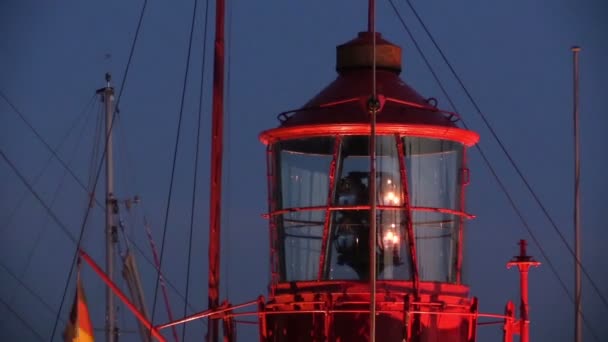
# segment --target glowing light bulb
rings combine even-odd
[[[396,205],[400,204],[399,203],[399,199],[395,194],[393,191],[390,191],[385,194],[384,199],[385,203]]]
[[[394,246],[399,244],[399,236],[400,235],[396,234],[392,229],[387,231],[384,235],[383,240],[384,244],[388,246],[389,247],[394,247]],[[393,225],[392,223],[391,227],[395,227],[394,223]]]

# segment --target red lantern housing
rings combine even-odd
[[[458,128],[455,123],[457,116],[437,109],[433,100],[425,99],[401,80],[401,49],[376,35],[376,86],[380,107],[376,116],[376,179],[370,179],[370,114],[367,106],[372,93],[372,32],[363,32],[355,39],[337,48],[337,78],[301,109],[279,114],[280,126],[261,133],[260,140],[267,145],[271,258],[270,297],[260,307],[260,335],[266,341],[369,341],[370,270],[375,268],[377,279],[377,340],[382,341],[437,341],[474,341],[477,307],[462,279],[464,222],[472,216],[465,212],[465,188],[469,180],[465,151],[479,140],[477,133]],[[377,210],[376,267],[370,266],[370,213],[369,184],[376,184]]]

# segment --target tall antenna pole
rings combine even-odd
[[[105,160],[106,168],[106,196],[105,209],[106,223],[105,227],[106,243],[106,270],[108,278],[113,282],[114,276],[114,245],[116,241],[116,226],[114,222],[114,210],[115,206],[114,189],[113,154],[112,128],[113,124],[114,104],[114,90],[110,83],[111,79],[111,75],[106,72],[106,87],[101,89],[102,99],[105,104],[105,110],[106,156]],[[114,300],[114,296],[110,287],[106,287],[106,328],[105,333],[107,342],[112,342],[116,341],[117,332],[115,315],[116,311]]]
[[[221,203],[223,147],[224,67],[224,36],[225,0],[216,0],[215,38],[214,61],[213,89],[211,165],[209,229],[208,305],[209,309],[216,309],[219,305],[220,258],[221,234]],[[214,342],[218,341],[219,322],[215,319],[209,318],[208,325],[207,342]]]
[[[575,46],[570,49],[573,53],[573,95],[574,99],[573,103],[574,137],[574,157],[575,161],[574,170],[574,226],[575,230],[574,234],[575,244],[575,332],[575,342],[582,342],[583,338],[582,325],[582,297],[581,274],[581,250],[580,227],[580,156],[579,152],[580,148],[579,129],[579,76],[578,57],[581,47]]]
[[[372,95],[369,104],[369,110],[371,115],[369,152],[370,154],[370,174],[369,181],[370,201],[371,205],[370,212],[370,244],[369,248],[370,268],[370,341],[375,342],[376,330],[376,262],[377,229],[376,225],[377,221],[376,204],[377,200],[376,183],[376,115],[379,109],[376,86],[376,43],[375,20],[375,0],[369,0],[368,23],[368,30],[372,35]]]

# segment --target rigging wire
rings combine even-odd
[[[29,191],[38,201],[43,207],[51,217],[73,243],[77,241],[75,236],[69,230],[66,225],[62,222],[34,189],[30,183],[14,164],[6,155],[2,149],[0,149],[0,155],[5,161],[26,187]]]
[[[9,305],[6,301],[1,298],[0,297],[0,301],[23,325],[35,335],[36,335],[37,339],[41,341],[44,341],[44,337],[37,332],[26,320]],[[22,337],[24,336],[19,336]]]
[[[47,213],[55,222],[68,238],[75,244],[77,243],[76,237],[73,235],[67,227],[44,201],[39,194],[35,191],[33,187],[4,153],[0,148],[0,155],[8,164],[28,190],[47,212]],[[181,299],[187,303],[192,311],[197,311],[190,304],[173,283],[168,280],[163,276],[163,278],[178,296]],[[147,257],[145,253],[137,244],[133,242],[135,249],[150,265],[154,265],[152,261]],[[56,314],[59,315],[60,311]]]
[[[34,239],[34,242],[31,247],[26,258],[25,266],[22,267],[20,275],[16,278],[20,284],[28,271],[34,254],[42,238],[48,227],[48,216],[46,216],[44,221],[37,233]],[[53,194],[49,207],[52,208],[56,201],[60,192],[63,188],[63,184],[67,175],[67,171],[65,169]],[[9,305],[13,305],[13,301],[16,299],[18,286],[13,289],[13,294],[9,300]],[[72,152],[72,157],[77,153],[78,147],[82,144],[76,143]],[[81,133],[77,140],[80,141],[84,134],[85,130],[81,128]],[[68,160],[68,166],[72,161],[73,160]],[[1,325],[6,319],[5,317],[0,324]],[[86,126],[88,119],[84,125]],[[53,309],[52,313],[56,313]],[[27,189],[25,194],[27,195]]]
[[[185,101],[185,97],[187,85],[189,70],[194,31],[195,26],[196,12],[198,4],[198,0],[194,0],[194,6],[190,28],[190,32],[185,70],[184,74],[178,120],[176,137],[174,146],[173,157],[167,202],[165,213],[165,217],[162,234],[161,247],[159,265],[159,269],[161,268],[164,256],[165,248],[166,235],[169,218],[176,167],[179,144],[181,133],[181,128]],[[160,278],[160,271],[157,276],[154,294],[154,298],[153,303],[150,322],[154,323],[155,312],[157,301],[157,297]],[[177,334],[173,329],[174,338],[177,342]],[[152,329],[149,333],[152,337]]]
[[[412,11],[437,50],[455,78],[480,117],[503,152],[525,186],[537,204],[541,209],[544,215],[550,223],[553,229],[558,235],[570,254],[581,269],[598,296],[608,309],[608,300],[603,294],[580,260],[576,256],[572,248],[552,217],[536,193],[511,155],[507,150],[504,144],[497,134],[488,120],[483,113],[478,105],[449,61],[423,21],[409,0],[405,0]]]
[[[57,159],[64,168],[88,195],[90,194],[88,188],[84,184],[73,172],[69,172],[70,169],[68,164],[59,157],[57,152],[49,149],[50,145],[31,125],[27,125],[34,133],[42,143],[52,154],[51,158]],[[31,194],[33,194],[50,215],[56,216],[38,195],[34,190],[33,192],[34,187],[25,181],[24,183]],[[185,297],[176,286],[163,275],[163,278],[180,299],[188,303],[190,309],[196,311],[191,304],[186,301]],[[140,246],[131,238],[133,245],[138,253],[143,257],[146,262],[157,270],[158,270],[153,261],[148,257]],[[55,220],[59,227],[74,244],[76,240],[74,236],[64,224]],[[105,205],[98,200],[93,196],[89,198],[101,209],[105,209]],[[17,108],[14,104],[11,108],[24,117],[25,117]],[[207,323],[203,320],[201,321],[204,326]],[[26,177],[20,177],[23,182]],[[14,169],[18,174],[21,173],[16,169]]]
[[[52,314],[56,314],[56,312],[49,303],[45,301],[42,296],[37,293],[31,288],[14,272],[8,267],[4,263],[0,262],[0,267],[16,281],[20,287],[24,288],[31,296],[37,300]],[[13,306],[9,299],[7,306]],[[5,317],[4,321],[7,319]]]
[[[59,142],[53,150],[60,151],[73,131],[84,117],[88,121],[87,113],[92,104],[94,103],[95,95],[93,95],[71,124],[65,134],[61,137]],[[2,228],[0,228],[0,232],[4,232],[10,225],[16,213],[28,196],[27,189],[17,202],[15,206],[5,220],[4,220]],[[31,184],[36,185],[41,178],[45,173],[54,158],[52,155],[45,161],[43,166],[33,179]],[[7,98],[0,89],[0,95],[8,104]],[[13,110],[16,108],[11,104]]]
[[[198,169],[200,142],[200,135],[204,97],[204,87],[206,62],[207,42],[208,21],[209,1],[207,0],[205,4],[204,28],[203,33],[203,45],[200,82],[199,91],[199,102],[197,118],[197,125],[195,147],[195,152],[193,178],[193,185],[191,205],[191,210],[189,234],[189,241],[187,262],[186,285],[185,289],[186,303],[184,304],[183,315],[185,318],[187,315],[187,300],[189,296],[189,292],[192,252],[193,238],[194,216],[194,212],[196,201],[196,196],[198,173]],[[185,323],[182,330],[182,341],[185,341],[186,337],[186,330],[187,326]],[[204,322],[206,320],[199,320]]]
[[[134,38],[132,42],[128,59],[123,76],[118,96],[114,108],[113,118],[105,138],[104,149],[102,155],[102,161],[107,153],[107,147],[108,139],[114,127],[115,119],[118,113],[119,104],[125,87],[128,74],[132,61],[136,44],[141,28],[148,0],[144,0],[140,14]],[[81,242],[93,202],[93,196],[89,200],[89,205],[85,213],[78,240],[66,281],[62,297],[52,333],[51,332],[50,340],[52,340],[55,334],[60,313],[64,303],[75,264],[77,260]],[[100,161],[91,193],[95,193],[97,185],[104,163]]]
[[[67,227],[44,201],[38,193],[34,189],[24,176],[8,158],[0,148],[0,156],[4,159],[28,190],[36,199],[47,212],[47,213],[54,221],[69,239],[71,241],[76,245],[76,237],[71,233]],[[163,276],[166,282],[183,301],[186,301],[186,299],[177,288],[174,284],[169,281]],[[137,244],[133,243],[135,249],[149,264],[154,265],[152,261],[146,256],[144,252]],[[188,303],[189,307],[193,312],[197,310]]]
[[[72,234],[53,212],[52,210],[42,199],[12,162],[8,158],[2,150],[0,150],[0,154],[2,157],[28,189],[43,206],[55,221],[68,235],[77,246],[76,253],[79,250],[88,216],[91,206],[88,206],[77,240]],[[73,270],[76,259],[76,254],[74,256],[67,279],[60,306],[56,316],[50,339],[52,341],[54,335],[60,318],[61,309],[63,305]]]
[[[54,149],[45,141],[37,130],[33,126],[30,122],[22,113],[8,98],[0,89],[0,95],[4,100],[36,136],[45,146],[52,154],[52,155],[71,175],[80,185],[81,187],[86,188],[86,187],[74,173],[62,158],[60,158],[55,149]]]
[[[480,145],[480,144],[475,145],[484,163],[507,198],[512,208],[515,212],[542,255],[553,274],[557,279],[570,301],[574,303],[574,298],[570,293],[565,283],[547,254],[521,212],[515,203],[504,184],[499,177]],[[451,108],[454,112],[459,113],[458,109],[449,95],[443,84],[419,45],[405,21],[395,5],[393,0],[389,0],[391,6],[413,43],[416,49],[434,78],[443,94],[446,98]],[[588,321],[583,317],[584,322],[597,342],[599,339]],[[468,130],[470,129],[462,117],[460,120],[464,128]]]

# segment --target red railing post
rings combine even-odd
[[[519,320],[520,338],[520,342],[529,342],[529,311],[528,304],[529,306],[528,293],[528,271],[530,267],[536,267],[540,265],[540,262],[536,261],[530,256],[527,255],[526,250],[527,242],[523,238],[520,242],[520,255],[514,257],[507,265],[508,269],[513,266],[517,266],[520,274],[520,294],[521,298],[520,307],[520,316]]]

